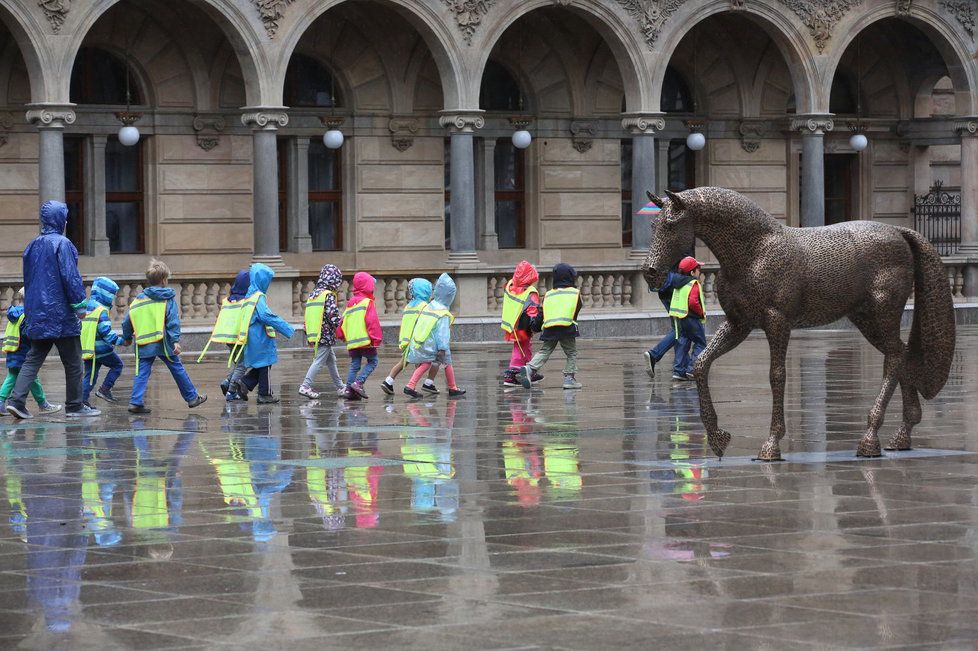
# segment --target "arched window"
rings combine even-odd
[[[840,70],[836,74],[833,80],[831,91],[829,112],[836,114],[855,114],[857,111],[857,100],[854,80],[846,73]]]
[[[135,77],[130,68],[129,73],[129,102],[126,96],[126,80],[127,68],[125,60],[105,50],[94,47],[82,47],[76,57],[70,80],[70,98],[73,103],[80,104],[111,105],[142,104],[143,100]]]
[[[673,67],[669,66],[666,70],[663,83],[660,101],[660,107],[663,112],[691,113],[695,111],[692,95],[685,81]]]
[[[521,109],[521,99],[523,108],[527,107],[526,98],[522,94],[517,80],[504,66],[494,61],[489,61],[486,65],[481,84],[480,97],[480,109],[488,111],[516,111]]]
[[[333,107],[342,105],[342,99],[332,74],[327,67],[312,57],[296,53],[292,57],[286,72],[284,92],[284,100],[286,105],[292,107]]]

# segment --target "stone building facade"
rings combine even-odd
[[[545,268],[562,259],[581,268],[585,298],[594,315],[655,311],[638,272],[650,227],[630,218],[647,190],[718,184],[744,192],[789,225],[815,225],[849,219],[872,219],[910,226],[913,201],[938,181],[960,197],[960,243],[947,261],[950,282],[958,299],[978,293],[978,178],[978,5],[972,0],[0,0],[0,307],[19,285],[21,249],[36,232],[37,202],[57,197],[71,204],[70,236],[79,246],[85,278],[108,273],[121,283],[120,309],[138,287],[148,258],[162,256],[174,270],[185,318],[202,323],[212,316],[235,271],[257,259],[279,269],[272,302],[294,317],[320,266],[329,260],[348,272],[366,270],[379,277],[378,306],[391,318],[403,304],[409,277],[450,270],[460,278],[459,312],[469,318],[495,314],[508,270],[523,257]],[[120,118],[133,120],[142,137],[133,147],[119,143]],[[525,151],[513,147],[511,135],[524,125],[534,139]],[[342,148],[326,149],[322,135],[330,127],[344,133]],[[684,144],[691,129],[705,134],[706,147],[694,153]],[[868,136],[868,148],[856,153],[848,142],[854,129]]]

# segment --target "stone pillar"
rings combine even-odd
[[[89,233],[91,245],[89,250],[91,255],[98,257],[110,255],[110,245],[107,235],[105,193],[105,150],[108,136],[95,134],[90,138],[88,152],[85,163],[88,170],[88,176],[91,180],[91,191],[86,194],[86,215],[88,215]]]
[[[494,159],[496,143],[495,138],[483,138],[480,156],[477,167],[481,170],[481,180],[479,187],[478,199],[481,208],[480,215],[482,220],[481,239],[481,250],[498,250],[498,238],[495,228],[495,192]]]
[[[978,117],[974,117],[957,126],[960,138],[961,210],[961,244],[958,252],[971,258],[964,270],[964,295],[970,298],[978,297]]]
[[[49,200],[65,201],[64,175],[64,152],[63,133],[65,126],[75,122],[74,105],[42,104],[33,104],[26,114],[26,119],[39,130],[39,182],[38,193],[40,205]]]
[[[253,129],[253,197],[254,261],[282,265],[279,244],[278,167],[277,144],[277,129],[288,124],[288,116],[282,107],[248,107],[241,118],[243,124]]]
[[[475,252],[476,241],[474,152],[473,145],[475,130],[483,128],[485,122],[481,111],[453,111],[442,115],[440,119],[441,126],[449,129],[451,142],[450,147],[451,160],[450,164],[451,186],[450,190],[451,248],[448,262],[456,264],[478,264],[478,258]]]
[[[661,195],[661,188],[657,188],[656,179],[655,150],[656,146],[655,134],[666,128],[662,115],[652,114],[635,114],[624,116],[621,126],[632,134],[632,248],[630,256],[643,259],[647,256],[651,235],[651,225],[648,218],[641,218],[634,213],[646,203],[646,192],[651,191]]]
[[[833,129],[833,121],[829,115],[811,115],[799,117],[792,125],[794,129],[800,130],[802,135],[802,160],[801,203],[800,210],[801,214],[800,225],[806,227],[823,226],[825,221],[824,164],[824,133]]]
[[[312,251],[312,244],[309,229],[309,216],[308,201],[309,181],[308,177],[309,163],[309,139],[305,137],[299,137],[290,141],[288,161],[290,188],[289,192],[288,215],[291,232],[292,251],[299,253],[308,253]]]

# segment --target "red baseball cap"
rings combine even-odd
[[[695,258],[691,256],[687,256],[680,261],[678,267],[679,271],[683,273],[690,273],[694,270],[702,266]]]

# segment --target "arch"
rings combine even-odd
[[[957,111],[963,115],[975,115],[978,111],[978,99],[975,94],[978,87],[978,73],[973,65],[967,63],[971,58],[971,53],[962,47],[964,42],[956,32],[954,26],[943,16],[930,7],[914,4],[911,15],[898,14],[895,7],[881,5],[857,16],[834,45],[825,66],[825,73],[818,88],[819,100],[827,107],[832,81],[846,51],[859,34],[875,23],[888,18],[899,20],[911,24],[924,34],[942,57],[954,87]]]
[[[115,98],[120,101],[81,101],[76,91],[81,89],[72,88],[77,83],[87,84],[98,80],[113,81],[107,78],[122,76],[122,81],[118,80],[114,92],[122,92],[126,82],[124,78],[128,73],[130,80],[131,105],[153,104],[152,98],[153,94],[148,89],[145,74],[131,58],[127,69],[124,52],[99,46],[85,46],[80,48],[73,67],[69,89],[69,96],[72,102],[78,104],[123,105],[128,103],[123,95]],[[87,78],[90,73],[95,79]],[[101,68],[93,71],[93,66]]]
[[[27,69],[31,99],[34,104],[49,101],[49,86],[53,83],[53,75],[49,74],[48,50],[43,47],[44,35],[44,27],[37,22],[35,14],[16,4],[4,3],[0,5],[0,21],[11,35],[19,50]]]
[[[284,91],[284,99],[286,104],[292,107],[305,108],[334,108],[343,106],[348,103],[347,94],[336,83],[336,74],[328,63],[324,63],[315,57],[298,52],[292,56],[286,73]],[[322,79],[324,88],[302,88],[302,82],[311,79]],[[309,95],[311,90],[315,92],[316,98],[307,98],[302,96]],[[321,97],[322,93],[327,93],[327,97]]]
[[[794,93],[800,112],[817,112],[818,107],[816,103],[818,74],[815,64],[815,53],[811,51],[808,40],[798,29],[797,23],[791,20],[790,13],[780,6],[769,5],[758,0],[747,3],[735,12],[731,10],[730,0],[712,0],[706,4],[688,3],[679,8],[666,23],[657,45],[663,56],[656,58],[652,72],[652,90],[654,98],[660,96],[665,69],[683,38],[700,23],[715,15],[729,13],[743,16],[760,27],[776,45],[790,72]]]

